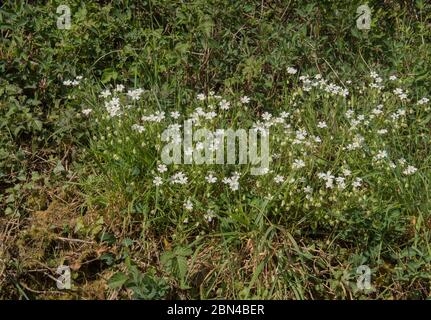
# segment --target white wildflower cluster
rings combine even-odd
[[[214,99],[219,100],[223,98],[219,95],[216,95],[214,91],[209,91],[208,96],[203,93],[198,94],[197,96],[197,100],[202,101],[208,100],[210,99]]]
[[[324,181],[325,183],[325,187],[329,189],[333,188],[333,185],[335,176],[332,175],[331,171],[327,171],[329,172],[323,173],[324,172],[318,173],[318,178]]]
[[[125,86],[121,84],[119,84],[114,88],[114,92],[119,93],[123,92],[125,88]],[[140,90],[142,90],[141,88]]]
[[[111,100],[105,100],[105,108],[110,118],[118,116],[123,114],[125,109],[129,109],[132,108],[132,105],[128,104],[123,105],[123,109],[122,106],[121,101],[125,102],[123,97],[123,100],[120,100],[120,94],[125,90],[125,86],[119,83],[112,91],[108,88],[102,90],[98,97],[105,99],[107,99],[112,96]],[[128,91],[126,96],[132,101],[138,101],[145,90],[138,88],[136,89],[132,89]]]
[[[113,97],[111,100],[107,101],[105,101],[105,108],[111,118],[119,115],[122,113],[120,103],[120,99],[117,97]]]
[[[205,178],[205,179],[208,183],[212,184],[217,182],[217,177],[216,177],[211,173],[209,173]]]
[[[388,158],[388,154],[386,150],[379,150],[375,155],[373,159],[376,161],[378,161]]]
[[[325,183],[325,188],[329,189],[333,189],[336,186],[338,190],[342,190],[346,189],[347,185],[347,177],[351,176],[351,171],[347,169],[343,169],[342,171],[342,175],[336,176],[335,176],[330,172],[332,171],[322,172],[318,173],[317,175],[319,179],[324,181]],[[352,182],[352,187],[355,189],[359,188],[362,184],[362,179],[358,177],[356,177]]]
[[[63,85],[68,86],[78,86],[83,78],[83,76],[76,76],[75,79],[71,80],[67,80],[63,81]]]
[[[396,121],[402,117],[404,117],[406,114],[406,110],[401,108],[399,109],[395,112],[391,114],[390,113],[390,118],[394,121]]]
[[[376,117],[380,116],[384,114],[383,107],[383,105],[381,104],[379,105],[378,105],[373,109],[372,109],[370,117],[372,119]]]
[[[393,90],[393,93],[398,96],[401,100],[406,100],[407,98],[407,94],[404,90],[400,88],[397,88]]]
[[[418,100],[417,104],[419,105],[423,105],[428,103],[429,101],[429,99],[425,97],[421,98],[420,100]]]
[[[347,88],[344,88],[333,83],[331,83],[324,79],[323,78],[320,74],[319,74],[314,77],[315,78],[311,78],[307,75],[301,76],[299,78],[303,85],[302,88],[305,91],[309,91],[314,87],[322,90],[332,95],[337,96],[341,96],[345,97],[348,96],[349,92]]]
[[[234,172],[234,174],[230,177],[229,178],[225,177],[222,181],[224,184],[228,185],[231,190],[233,191],[237,191],[239,188],[239,180],[240,176],[238,172]]]
[[[324,121],[319,121],[317,125],[317,127],[323,129],[323,128],[327,128],[327,123]]]
[[[293,67],[288,67],[287,69],[287,73],[289,74],[293,74],[292,75],[297,73],[297,69]]]
[[[370,85],[371,88],[375,88],[379,90],[382,90],[384,88],[383,83],[382,85],[383,80],[376,72],[372,71],[370,74],[370,76],[373,80],[373,81]]]
[[[83,113],[86,117],[87,116],[91,113],[92,113],[93,110],[90,108],[86,108],[88,109],[83,109],[82,111],[82,115]]]
[[[356,134],[353,138],[353,142],[347,145],[344,149],[350,151],[354,150],[361,149],[365,140],[364,137],[359,134]]]
[[[396,134],[399,119],[400,126],[406,124],[403,119],[413,109],[407,105],[400,107],[391,100],[386,102],[391,93],[381,93],[381,102],[364,103],[361,99],[345,99],[348,110],[344,113],[346,119],[338,117],[341,108],[335,107],[328,112],[325,104],[316,103],[316,108],[309,113],[307,97],[302,95],[301,90],[293,91],[285,106],[281,105],[282,110],[278,111],[268,108],[263,109],[257,108],[252,128],[261,133],[260,137],[267,137],[271,127],[271,142],[275,144],[276,152],[270,157],[275,169],[262,168],[261,174],[269,174],[266,178],[256,178],[255,183],[257,192],[264,190],[266,199],[274,200],[279,195],[270,188],[284,189],[293,200],[284,200],[283,209],[294,205],[296,192],[301,196],[301,206],[314,205],[319,206],[325,202],[325,195],[329,194],[328,201],[336,201],[336,196],[331,193],[346,190],[341,198],[358,197],[368,189],[363,187],[364,181],[356,175],[367,177],[367,186],[374,186],[374,176],[362,174],[368,164],[372,164],[377,171],[382,168],[407,176],[415,174],[418,170],[415,166],[407,164],[406,160],[391,161],[389,155],[395,154],[396,150],[389,149],[390,144],[387,140],[390,132]],[[183,106],[187,113],[183,113],[173,110],[157,111],[138,108],[131,110],[131,116],[140,115],[142,123],[124,122],[134,131],[150,136],[156,127],[150,123],[163,123],[172,142],[181,144],[183,139],[181,132],[183,121],[190,120],[194,126],[209,127],[213,131],[205,137],[209,152],[219,150],[219,144],[225,141],[219,137],[225,134],[225,129],[218,129],[216,120],[221,119],[222,125],[242,123],[242,119],[231,119],[230,112],[238,110],[244,111],[246,105],[255,100],[240,93],[236,99],[226,96],[217,95],[211,90],[208,94],[201,93],[196,96],[195,107]],[[149,182],[158,190],[165,184],[167,193],[177,185],[183,190],[191,181],[206,185],[209,195],[216,190],[238,191],[240,186],[240,173],[236,172],[229,176],[212,171],[201,171],[193,166],[185,173],[178,171],[171,173],[166,165],[158,163]],[[104,89],[100,94],[103,99],[106,111],[111,118],[124,114],[128,115],[127,109],[137,106],[145,91],[139,88],[127,90],[124,85],[118,85],[113,88]],[[326,80],[319,73],[313,77],[299,76],[304,91],[320,90],[316,96],[320,99],[327,99],[331,96],[346,97],[350,91]],[[207,150],[203,142],[196,142],[181,149],[185,156],[193,156]],[[377,73],[371,72],[372,87],[383,89],[383,80]],[[339,168],[323,169],[319,167],[336,159],[342,161]],[[407,93],[398,87],[392,92],[402,100],[407,99]],[[189,199],[179,204],[189,211],[194,210],[194,203]],[[209,209],[202,217],[210,223],[216,215]],[[241,175],[241,188],[252,180]],[[425,97],[417,101],[417,105],[425,105],[430,101]],[[298,70],[290,66],[288,73],[292,75],[297,74]],[[83,109],[82,114],[89,115],[93,109]],[[315,115],[314,122],[303,115]],[[202,173],[201,179],[196,178],[196,173]],[[121,158],[116,153],[112,153],[115,159]],[[397,78],[393,76],[388,79],[394,82]],[[106,137],[112,137],[109,129]],[[367,156],[372,149],[371,158]],[[183,223],[189,222],[187,217]],[[349,152],[337,152],[343,150]]]
[[[214,211],[215,210],[209,209],[208,209],[206,213],[204,215],[204,219],[209,223],[211,223],[214,218],[216,217]]]
[[[407,164],[407,162],[404,158],[400,158],[397,162],[404,175],[408,176],[413,174],[418,170],[415,166]],[[390,168],[393,169],[397,168],[397,166],[392,160],[389,165]]]
[[[195,109],[195,110],[191,115],[190,119],[196,124],[194,125],[199,125],[201,120],[203,119],[207,120],[211,120],[216,117],[217,117],[217,113],[215,111],[211,110],[207,112],[201,107],[199,107]]]
[[[171,176],[171,183],[173,184],[177,184],[184,185],[188,183],[188,178],[184,173],[180,171]]]
[[[141,120],[144,121],[160,123],[161,122],[165,119],[165,112],[161,111],[158,111],[153,114],[151,114],[147,116],[142,116]]]
[[[184,204],[184,208],[189,211],[192,211],[193,209],[193,204],[191,200],[189,198]]]
[[[132,101],[136,101],[140,100],[141,96],[144,92],[144,90],[140,88],[135,89],[129,90],[128,89],[127,96],[129,96],[130,97]]]
[[[138,132],[139,133],[141,133],[145,131],[145,130],[144,126],[137,124],[135,124],[131,126],[131,129]]]
[[[292,169],[296,170],[305,167],[306,164],[305,163],[302,159],[294,159],[293,163],[292,164]]]
[[[278,184],[280,184],[284,182],[285,180],[285,178],[283,176],[279,175],[278,175],[274,177],[274,182]]]
[[[404,171],[403,169],[403,174],[406,175],[410,175],[414,174],[417,170],[417,168],[411,165],[408,165]]]

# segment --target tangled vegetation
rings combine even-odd
[[[71,13],[71,29],[57,28],[59,1],[38,2],[19,0],[0,5],[0,217],[0,299],[425,299],[431,296],[431,153],[431,91],[431,5],[423,1],[368,1],[372,14],[370,30],[360,30],[356,23],[359,1],[215,1],[68,1]],[[217,132],[230,129],[260,132],[261,140],[267,134],[269,145],[269,166],[251,175],[252,163],[184,163],[185,157],[215,152]],[[164,163],[162,153],[168,142],[181,147],[182,163]],[[188,120],[195,129],[206,130],[204,139],[185,147],[184,131]],[[66,290],[56,287],[57,267],[65,264],[71,271],[71,288]],[[371,272],[371,287],[364,290],[357,286],[358,268],[366,266]]]

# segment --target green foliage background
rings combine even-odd
[[[297,1],[247,1],[211,0],[177,1],[165,0],[143,1],[19,1],[4,1],[0,8],[0,193],[0,216],[7,220],[12,217],[25,220],[31,210],[46,210],[51,199],[44,190],[56,188],[70,178],[63,175],[65,162],[71,164],[81,157],[81,147],[87,145],[86,126],[76,115],[80,108],[69,95],[62,82],[80,74],[94,83],[95,92],[100,86],[96,79],[101,79],[102,86],[120,79],[147,88],[153,88],[160,93],[160,98],[168,100],[179,90],[191,93],[227,87],[255,97],[262,105],[276,104],[286,86],[288,66],[296,66],[304,73],[322,72],[342,81],[353,80],[372,69],[380,70],[384,74],[396,73],[409,79],[406,85],[414,89],[413,96],[420,97],[431,91],[431,5],[425,1],[368,1],[372,11],[372,30],[364,32],[356,28],[357,8],[363,1],[331,1],[327,0]],[[125,277],[122,284],[129,283],[138,297],[166,297],[166,282],[154,277],[153,270],[141,276],[135,267],[129,264],[130,278]],[[72,29],[59,31],[56,26],[58,15],[55,10],[59,4],[67,4],[72,10]],[[421,249],[398,248],[403,256],[425,256],[430,244],[423,242]],[[402,297],[423,297],[424,290],[416,289]],[[183,270],[184,266],[165,259],[170,269]],[[412,274],[420,273],[418,265],[408,265]],[[182,283],[185,277],[182,270],[177,280]],[[5,296],[16,296],[9,287]],[[288,281],[297,277],[287,272]],[[304,293],[297,292],[295,298],[305,297]],[[177,261],[184,261],[184,255],[177,255]],[[418,264],[425,263],[420,258]],[[9,265],[6,269],[15,270]]]

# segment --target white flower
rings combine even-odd
[[[318,177],[326,182],[325,186],[330,189],[333,188],[333,181],[335,177],[331,174],[331,171],[326,172],[328,173],[318,173]]]
[[[140,99],[140,97],[144,91],[143,89],[139,88],[132,90],[128,90],[127,95],[134,101],[136,101]]]
[[[341,190],[345,189],[346,185],[345,184],[345,178],[343,177],[338,177],[334,180],[336,180],[338,188]]]
[[[391,75],[389,78],[389,80],[393,81],[397,80],[397,77],[395,75]]]
[[[211,184],[216,182],[217,181],[217,177],[213,176],[214,175],[210,173],[209,175],[205,177],[205,180],[209,183]]]
[[[280,115],[281,118],[285,118],[289,117],[290,113],[288,112],[282,112]]]
[[[288,67],[287,70],[288,73],[291,74],[296,74],[297,73],[297,69],[293,67]]]
[[[278,176],[274,177],[274,181],[277,183],[283,183],[284,181],[284,177],[280,175],[276,175]]]
[[[371,77],[375,79],[376,78],[380,76],[376,73],[377,72],[372,71],[370,74]]]
[[[172,176],[171,179],[171,183],[176,184],[187,184],[188,180],[188,178],[185,174],[181,172],[178,172]]]
[[[163,173],[167,171],[167,166],[163,164],[159,164],[157,168],[157,171],[161,173]]]
[[[223,101],[222,99],[219,103],[220,109],[224,110],[228,110],[230,107],[230,102],[227,101],[223,99]]]
[[[320,121],[317,126],[319,128],[327,128],[327,125],[325,121]]]
[[[225,184],[229,185],[230,189],[233,191],[237,191],[239,188],[239,174],[235,172],[230,178],[225,178],[221,181]]]
[[[250,102],[250,98],[248,96],[244,96],[240,98],[241,103],[246,104],[248,104]]]
[[[216,117],[217,115],[217,113],[213,111],[211,111],[209,112],[204,114],[205,119],[210,120]]]
[[[429,101],[429,99],[425,97],[421,99],[416,103],[419,105],[427,104]]]
[[[348,110],[347,110],[345,114],[348,119],[352,118],[354,114],[354,111],[350,109]]]
[[[382,135],[387,133],[389,131],[386,129],[380,129],[376,132],[380,135]]]
[[[204,214],[204,218],[209,222],[213,222],[212,221],[215,216],[214,211],[210,209],[208,209],[206,214]]]
[[[176,111],[175,112],[171,112],[170,115],[173,119],[178,119],[180,117],[180,113]]]
[[[110,117],[114,117],[119,115],[121,114],[120,103],[119,98],[115,97],[110,101],[106,101],[105,103],[105,107]]]
[[[83,79],[83,76],[81,75],[77,76],[76,75],[76,80],[80,81],[81,80]]]
[[[299,169],[305,167],[305,162],[301,159],[295,159],[292,165],[292,168],[295,169]]]
[[[344,176],[350,176],[351,175],[351,171],[348,169],[343,169],[342,171]]]
[[[362,179],[358,177],[357,177],[352,184],[354,188],[359,188],[362,184]]]
[[[202,101],[206,99],[206,95],[202,93],[201,93],[197,95],[197,99],[200,101]]]
[[[100,97],[105,98],[106,98],[111,95],[111,93],[109,89],[107,89],[105,90],[100,93]]]
[[[163,184],[163,181],[161,177],[157,176],[155,176],[153,180],[153,184],[156,186],[159,186]]]
[[[387,151],[383,150],[379,150],[377,154],[375,155],[374,159],[376,160],[380,160],[386,158],[387,158],[388,154],[387,155]]]
[[[303,189],[305,193],[311,194],[313,192],[313,188],[308,185],[305,187],[303,188],[305,189]]]
[[[270,113],[266,112],[262,114],[262,116],[263,120],[268,121],[272,118],[272,115]]]
[[[189,211],[192,211],[193,209],[193,204],[189,198],[184,204],[184,208]]]
[[[145,131],[145,130],[144,126],[137,124],[133,124],[135,125],[132,125],[131,129],[138,132],[139,133],[141,133]]]
[[[125,86],[121,84],[118,84],[114,90],[116,92],[123,92],[123,91],[125,88]]]
[[[64,82],[63,80],[63,85],[67,86],[71,86],[72,85],[72,81],[70,80],[65,80]]]
[[[85,109],[81,111],[83,112],[82,113],[86,116],[87,116],[94,110],[90,109]]]
[[[418,169],[413,166],[409,165],[403,172],[403,174],[408,175],[410,175],[416,172],[417,170]]]

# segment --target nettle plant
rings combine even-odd
[[[184,90],[161,99],[155,89],[127,88],[121,84],[103,89],[99,94],[90,94],[83,103],[82,117],[92,124],[90,149],[101,171],[106,174],[106,190],[114,190],[127,198],[144,200],[151,214],[167,215],[177,223],[200,228],[205,225],[210,228],[220,224],[224,228],[259,226],[265,218],[277,223],[295,226],[307,221],[307,229],[318,230],[340,228],[348,240],[351,235],[373,235],[373,230],[387,228],[392,237],[403,231],[397,223],[391,224],[386,221],[404,221],[419,207],[428,204],[428,195],[421,193],[429,176],[428,138],[429,102],[426,97],[413,98],[403,86],[403,81],[393,75],[385,79],[374,72],[354,84],[350,81],[336,84],[324,79],[322,75],[299,75],[294,67],[288,69],[294,87],[285,90],[284,95],[270,106],[263,106],[252,97],[227,90],[223,93],[190,93]],[[244,129],[259,133],[255,147],[260,144],[255,165],[268,152],[268,162],[261,161],[259,174],[251,174],[253,163],[242,160],[250,154],[241,149],[241,143],[235,144],[238,133],[226,142],[223,136],[218,145],[226,143],[233,161],[193,161],[204,153],[217,154],[216,131]],[[199,139],[192,139],[186,143],[184,126],[189,121],[195,128],[202,129]],[[267,150],[263,147],[267,138]]]

